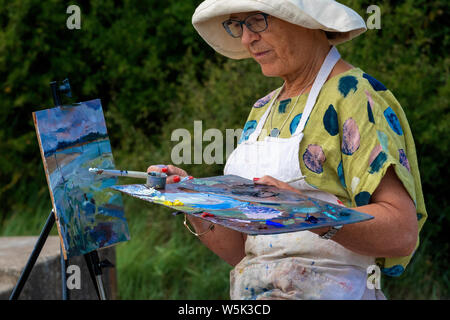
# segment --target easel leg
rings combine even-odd
[[[17,300],[31,272],[44,245],[53,226],[55,222],[55,216],[52,210],[48,218],[36,244],[18,281],[9,299],[12,300]]]
[[[61,251],[60,255],[61,271],[62,294],[62,300],[70,300],[70,291],[68,290],[67,283],[67,266],[69,263],[69,259],[65,260],[63,252],[62,247],[60,247],[60,251]]]
[[[94,251],[88,253],[84,255],[87,266],[94,286],[96,290],[97,295],[100,300],[107,300],[106,295],[103,284],[102,277],[102,273],[99,258],[98,253],[95,249]]]

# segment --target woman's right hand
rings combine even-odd
[[[180,182],[181,178],[188,176],[187,172],[180,168],[176,167],[172,165],[152,165],[148,167],[147,172],[163,172],[167,174],[166,184],[176,183]]]

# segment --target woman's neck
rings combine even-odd
[[[285,81],[283,89],[278,98],[279,100],[283,100],[289,98],[297,96],[302,93],[306,93],[310,91],[317,74],[321,67],[323,62],[329,51],[329,47],[320,49],[319,47],[314,53],[311,53],[307,63],[302,64],[300,68],[291,73],[287,75],[282,77]]]

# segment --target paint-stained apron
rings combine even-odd
[[[230,273],[230,299],[386,299],[381,291],[367,289],[367,267],[375,263],[375,258],[357,254],[330,240],[321,239],[318,235],[308,231],[270,235],[248,236],[245,245],[246,256]],[[299,148],[303,135],[303,130],[322,87],[340,56],[336,48],[332,47],[323,64],[313,84],[303,113],[297,129],[290,138],[279,138],[267,136],[263,141],[257,141],[269,113],[281,90],[277,94],[258,124],[254,132],[233,151],[226,163],[224,173],[237,175],[248,179],[269,175],[281,181],[288,181],[302,176],[299,161]],[[290,184],[306,195],[336,204],[338,200],[336,196],[319,190],[311,186],[303,179]]]

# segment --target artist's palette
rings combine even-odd
[[[166,189],[156,191],[145,186],[137,184],[116,186],[111,188],[143,200],[169,207],[177,211],[181,211],[244,233],[252,235],[285,233],[324,227],[354,223],[372,219],[370,215],[337,205],[300,195],[296,193],[271,186],[253,184],[251,180],[232,175],[195,179],[175,184],[166,185]]]

